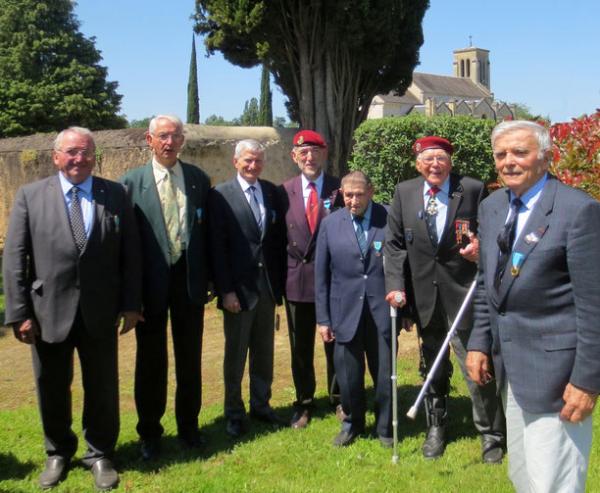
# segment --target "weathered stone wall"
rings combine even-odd
[[[236,174],[231,162],[236,142],[245,138],[253,138],[263,143],[266,148],[266,165],[262,177],[278,184],[297,173],[297,169],[289,156],[295,129],[276,129],[269,127],[216,127],[200,125],[185,125],[186,142],[181,153],[182,160],[199,166],[210,175],[213,185],[231,178]],[[55,134],[38,134],[30,136],[6,139],[0,139],[0,249],[3,244],[10,211],[16,191],[22,185],[49,176],[55,172],[51,156]],[[150,154],[144,137],[145,129],[131,129],[100,131],[94,133],[97,147],[98,162],[95,174],[111,179],[117,179],[126,171],[148,161]]]

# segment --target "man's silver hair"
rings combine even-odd
[[[535,122],[523,120],[508,120],[502,122],[495,127],[491,135],[491,142],[493,149],[497,138],[505,134],[521,130],[527,130],[531,132],[536,139],[539,147],[538,155],[538,159],[542,159],[546,153],[552,149],[552,141],[549,130],[545,127]]]
[[[183,124],[182,120],[178,117],[174,115],[157,115],[150,120],[148,131],[150,134],[154,135],[155,130],[159,120],[166,120],[176,125],[179,130],[183,131]]]
[[[235,148],[234,154],[234,158],[237,159],[246,151],[250,150],[249,151],[257,153],[264,153],[265,149],[263,145],[258,141],[254,139],[245,139],[238,142]]]
[[[67,133],[75,133],[80,135],[90,137],[95,146],[93,133],[88,129],[83,127],[73,126],[65,129],[60,132],[57,136],[54,141],[53,149],[56,151],[61,150],[62,142],[64,138]]]

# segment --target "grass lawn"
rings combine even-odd
[[[451,417],[450,444],[443,458],[433,462],[424,460],[420,452],[425,426],[422,411],[415,423],[403,417],[418,392],[417,357],[415,335],[403,333],[400,343],[399,371],[400,399],[400,460],[395,466],[391,462],[391,450],[381,448],[376,436],[367,436],[346,449],[334,449],[330,443],[340,427],[325,398],[324,379],[324,357],[319,343],[317,350],[319,397],[317,412],[310,426],[304,430],[286,429],[275,431],[265,425],[253,422],[249,434],[240,441],[233,441],[225,433],[222,412],[222,317],[213,305],[207,309],[203,356],[203,408],[201,414],[201,428],[209,440],[206,450],[200,454],[182,450],[175,436],[176,430],[173,414],[173,375],[170,381],[168,411],[163,421],[166,431],[161,460],[148,464],[140,460],[135,426],[136,418],[132,393],[135,340],[132,333],[121,339],[120,352],[122,424],[115,459],[122,478],[118,492],[385,492],[390,491],[433,492],[512,492],[506,473],[506,465],[490,466],[481,464],[479,441],[472,426],[466,388],[458,371],[454,375],[450,413]],[[29,348],[17,342],[9,331],[0,332],[0,493],[39,491],[37,483],[45,458],[32,376]],[[286,327],[282,322],[282,328],[276,335],[276,363],[272,402],[278,413],[287,418],[291,417],[294,394],[289,367],[289,354]],[[67,479],[52,491],[76,493],[94,491],[92,475],[77,461],[86,447],[81,439],[79,450]],[[599,443],[596,439],[592,456],[588,491],[600,491]],[[77,363],[74,387],[74,430],[81,437],[80,415],[82,399],[79,370]],[[371,413],[368,418],[369,432],[373,431],[373,417]]]

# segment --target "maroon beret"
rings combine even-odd
[[[447,140],[443,138],[436,136],[428,136],[417,139],[413,145],[413,150],[416,155],[428,149],[435,149],[437,148],[442,149],[450,155],[454,154],[453,153],[453,147],[451,143]]]
[[[318,133],[314,131],[310,130],[302,130],[295,134],[293,141],[293,145],[296,146],[312,145],[322,147],[327,147],[326,143],[322,136]]]

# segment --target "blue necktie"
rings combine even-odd
[[[356,234],[358,242],[359,247],[363,256],[366,254],[367,248],[367,239],[365,233],[365,231],[363,226],[363,222],[364,218],[355,215],[353,219],[356,225]]]
[[[495,290],[498,290],[501,284],[502,278],[506,269],[507,264],[510,257],[516,233],[517,220],[519,211],[523,203],[520,198],[517,197],[512,200],[508,219],[502,229],[497,238],[497,242],[499,249],[498,261],[495,274],[494,283]]]
[[[260,206],[257,198],[255,192],[256,188],[252,184],[248,189],[250,192],[250,206],[260,231],[262,231],[262,219],[260,210]]]

